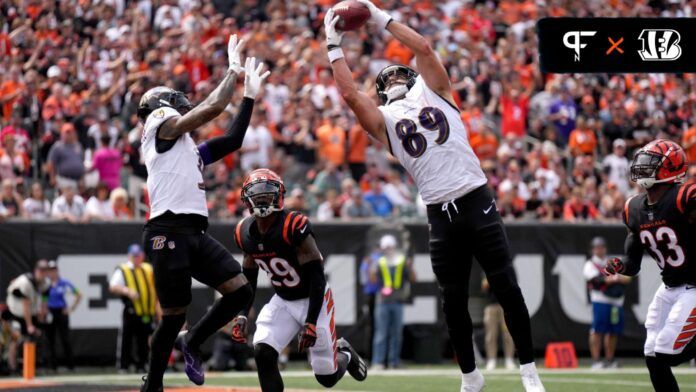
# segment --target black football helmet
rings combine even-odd
[[[403,65],[391,65],[382,69],[379,73],[376,79],[376,88],[377,94],[382,104],[387,104],[403,97],[414,85],[419,74],[415,70]],[[402,88],[395,87],[394,89],[389,90],[389,87],[395,82],[401,81],[399,80],[401,79],[405,80],[405,84],[401,84]]]
[[[168,87],[163,86],[159,86],[151,89],[144,93],[140,100],[137,112],[140,119],[144,124],[149,114],[158,108],[166,106],[173,108],[179,112],[182,115],[191,110],[193,106],[183,92],[174,90]]]

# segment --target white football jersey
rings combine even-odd
[[[156,152],[156,141],[157,131],[162,123],[171,118],[180,115],[175,109],[168,107],[163,107],[155,110],[147,117],[142,134],[141,152],[148,172],[147,185],[150,201],[150,219],[154,218],[169,210],[176,214],[196,214],[208,217],[208,213],[203,177],[202,173],[204,166],[196,144],[188,133],[180,136],[171,149],[162,153]]]
[[[379,108],[384,116],[391,152],[413,177],[423,200],[426,204],[436,204],[456,199],[485,184],[487,180],[478,160],[468,141],[467,132],[457,109],[427,86],[423,79],[419,74],[414,85],[404,98]]]

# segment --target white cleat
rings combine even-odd
[[[462,375],[461,392],[479,392],[483,390],[484,384],[484,377],[478,369],[476,369],[469,373]]]
[[[520,371],[522,382],[526,392],[545,392],[545,389],[540,379],[534,362],[526,364],[520,366]]]

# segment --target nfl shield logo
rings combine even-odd
[[[264,247],[262,243],[259,243],[258,245],[258,249],[261,251],[265,250],[264,249]]]
[[[175,242],[173,241],[169,241],[168,244],[168,248],[170,249],[174,249],[175,247]]]
[[[648,214],[649,221],[650,219],[651,221],[654,220],[654,215],[652,211],[649,211]]]

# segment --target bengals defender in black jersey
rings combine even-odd
[[[283,383],[277,363],[278,355],[299,331],[299,349],[309,351],[311,365],[318,382],[328,388],[334,386],[343,376],[347,370],[355,380],[362,381],[367,377],[367,366],[345,339],[337,339],[334,320],[334,303],[331,290],[325,280],[322,256],[317,247],[308,218],[297,212],[285,211],[283,207],[285,189],[281,178],[270,169],[258,169],[249,174],[242,187],[242,199],[253,215],[237,223],[234,236],[236,244],[244,253],[243,271],[255,291],[259,267],[268,274],[276,294],[263,308],[258,316],[253,342],[260,383],[264,392],[283,391]],[[245,343],[246,316],[236,317],[233,328],[233,339]]]
[[[648,191],[630,198],[625,204],[623,218],[629,232],[625,245],[627,257],[623,259],[614,258],[608,262],[603,272],[608,275],[617,273],[632,276],[639,272],[644,250],[651,255],[662,271],[663,284],[659,287],[648,310],[645,325],[647,333],[644,352],[652,383],[656,391],[680,391],[670,368],[696,357],[696,345],[693,338],[696,333],[696,247],[694,234],[696,227],[696,180],[685,181],[688,164],[685,152],[679,145],[671,141],[659,139],[648,144],[637,152],[630,166],[631,179]]]

